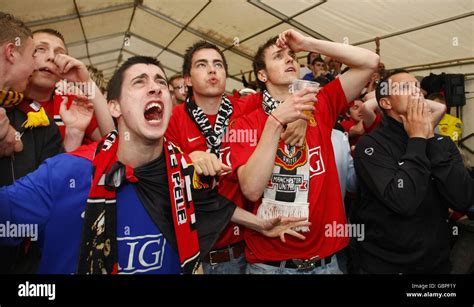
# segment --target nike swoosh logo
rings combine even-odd
[[[192,142],[200,138],[199,135],[198,137],[190,138],[188,138],[188,142]]]
[[[398,162],[399,167],[400,166],[404,164],[404,161],[400,162]]]

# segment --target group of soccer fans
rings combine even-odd
[[[224,54],[217,46],[205,41],[194,42],[185,52],[182,75],[168,79],[160,63],[152,57],[134,56],[122,63],[109,81],[105,95],[92,79],[85,65],[69,55],[63,35],[52,28],[33,32],[14,16],[0,12],[0,226],[0,273],[81,274],[185,274],[197,272],[201,263],[204,274],[244,274],[447,273],[451,272],[449,213],[469,214],[474,202],[474,184],[457,148],[450,138],[435,134],[435,128],[446,112],[445,105],[424,98],[415,78],[405,71],[395,71],[377,82],[375,89],[368,92],[379,69],[379,55],[363,48],[315,39],[293,30],[285,31],[261,44],[252,62],[259,92],[245,96],[227,95],[225,91],[228,66]],[[304,50],[316,55],[315,66],[325,55],[340,71],[340,62],[348,67],[344,72],[296,92],[289,91],[289,86],[301,76],[296,54]],[[13,235],[20,228],[33,230],[34,236]],[[343,205],[346,190],[354,200],[349,207]]]

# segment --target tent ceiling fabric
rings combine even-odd
[[[44,24],[37,26],[30,27],[33,31],[44,28],[52,28],[61,31],[61,33],[64,33],[64,37],[67,43],[80,41],[84,41],[84,36],[80,24],[79,19],[75,18],[76,19],[72,19],[53,23]]]
[[[454,0],[447,2],[443,0],[326,0],[145,0],[141,1],[121,0],[16,0],[0,0],[1,10],[11,13],[25,21],[34,30],[41,28],[55,28],[63,33],[68,44],[70,54],[104,71],[105,77],[110,77],[121,60],[137,54],[157,57],[165,66],[165,72],[169,75],[181,71],[184,52],[191,44],[201,39],[210,40],[224,50],[229,66],[228,91],[242,87],[240,71],[251,71],[251,59],[260,44],[285,29],[294,28],[314,36],[325,37],[333,41],[354,44],[375,51],[373,39],[377,36],[381,37],[381,57],[387,68],[393,68],[474,57],[474,42],[472,35],[474,28],[474,0]],[[301,53],[300,63],[307,64]]]
[[[249,36],[267,27],[278,22],[278,20],[272,16],[263,12],[256,7],[245,2],[239,1],[217,0],[212,2],[189,26],[200,32],[205,33],[217,39],[222,42],[227,46],[233,45],[235,37],[242,39]]]
[[[282,13],[288,16],[292,16],[302,11],[306,10],[313,5],[324,2],[319,0],[313,0],[293,1],[289,2],[288,0],[263,0],[261,2],[268,6],[273,8]]]
[[[347,36],[350,44],[395,32],[400,30],[412,28],[465,13],[473,10],[473,4],[472,0],[464,1],[425,0],[419,1],[404,0],[398,1],[378,1],[362,0],[358,1],[336,0],[331,0],[320,6],[295,18],[298,21],[328,37],[335,41],[342,42]]]
[[[166,16],[170,16],[171,17],[178,22],[184,24],[188,23],[199,11],[203,7],[207,4],[208,0],[165,0],[161,1],[151,0],[145,0],[142,5],[149,8],[153,10],[161,13]]]
[[[90,16],[82,17],[82,23],[84,27],[85,35],[88,39],[90,39],[107,35],[118,32],[124,32],[126,31],[132,15],[134,9],[125,9],[122,10],[111,12]]]
[[[180,28],[175,26],[172,24],[162,20],[138,8],[131,27],[131,32],[141,36],[151,41],[164,46],[180,31]]]

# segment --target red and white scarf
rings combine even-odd
[[[135,176],[135,171],[132,167],[122,164],[117,158],[117,152],[119,140],[117,131],[113,131],[98,144],[93,161],[93,180],[86,207],[78,267],[78,274],[118,274],[118,253],[116,229],[117,225],[116,200],[116,190],[124,181],[140,185],[139,177]],[[194,207],[191,195],[191,180],[182,174],[187,173],[189,166],[180,149],[165,140],[164,145],[170,194],[170,199],[179,257],[183,273],[187,274],[195,272],[200,255]]]

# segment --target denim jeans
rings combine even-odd
[[[342,274],[342,273],[338,266],[337,259],[336,255],[333,255],[330,263],[323,266],[320,266],[309,271],[304,272],[300,272],[293,268],[287,268],[283,267],[283,261],[280,267],[273,266],[261,263],[249,263],[247,266],[247,274],[290,274],[288,275],[295,274],[307,274],[305,275],[314,274]]]
[[[236,258],[232,257],[231,261],[214,264],[211,264],[207,262],[202,262],[202,265],[204,274],[245,274],[247,265],[244,253],[240,257]]]

